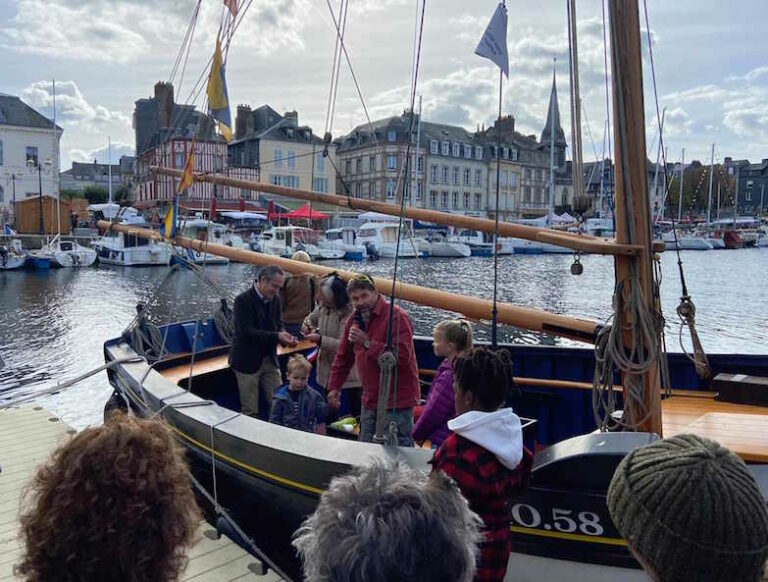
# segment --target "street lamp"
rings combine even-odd
[[[12,185],[12,207],[13,220],[11,221],[11,225],[15,227],[15,219],[16,211],[15,213],[16,193],[15,184],[16,180],[21,178],[21,175],[16,173],[5,170],[4,175],[6,184],[11,183]]]
[[[39,182],[39,211],[40,217],[39,219],[40,235],[44,235],[44,216],[42,190],[42,173],[45,172],[46,174],[50,173],[52,164],[51,160],[48,158],[44,163],[45,169],[41,166],[37,158],[29,157],[27,159],[27,167],[32,174],[37,170]]]

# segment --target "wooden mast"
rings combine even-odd
[[[357,211],[372,211],[400,217],[400,206],[372,200],[366,200],[331,194],[327,194],[252,181],[214,174],[194,173],[192,178],[197,181],[269,193],[312,202],[317,202],[344,207]],[[610,255],[640,256],[642,250],[641,245],[620,244],[613,240],[586,235],[553,230],[525,225],[499,222],[499,235],[503,237],[515,237],[552,244],[585,252]],[[417,220],[490,233],[495,233],[495,224],[493,220],[412,207],[405,208],[405,216]],[[181,178],[183,171],[159,166],[152,166],[151,170],[158,174],[172,177]],[[663,244],[654,249],[659,252],[665,248]]]
[[[601,325],[596,321],[551,313],[541,310],[498,302],[498,322],[516,327],[587,342],[593,343]],[[247,250],[176,236],[171,244],[201,252],[205,252],[252,264],[263,266],[274,264],[291,273],[309,273],[321,276],[334,272],[346,281],[357,273],[301,262]],[[422,305],[465,315],[469,319],[490,321],[492,314],[492,302],[483,298],[470,297],[415,285],[398,282],[395,288],[395,296]],[[158,232],[150,229],[99,221],[99,228],[159,241],[165,240]],[[388,295],[392,292],[392,279],[372,277],[377,288],[382,293]]]
[[[623,282],[628,292],[633,282],[638,280],[645,308],[652,314],[656,308],[653,290],[653,272],[652,265],[653,247],[650,224],[650,207],[648,195],[641,44],[638,0],[609,0],[610,18],[616,173],[616,186],[615,207],[617,244],[639,245],[643,250],[639,257],[616,256],[617,282]],[[662,434],[659,361],[655,360],[642,377],[642,405],[625,398],[625,410],[630,410],[637,419],[647,416],[635,429]],[[626,347],[631,347],[632,337],[628,330],[639,323],[633,320],[628,309],[627,301],[622,300],[618,320],[613,324],[621,326]],[[622,380],[626,392],[627,382],[626,375]]]

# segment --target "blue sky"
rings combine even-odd
[[[59,121],[65,130],[62,148],[62,168],[68,168],[71,161],[100,157],[110,135],[116,156],[133,148],[131,116],[135,99],[150,96],[155,81],[167,79],[195,4],[194,0],[0,0],[0,47],[3,57],[0,92],[15,94],[50,116],[50,79],[56,78]],[[710,144],[716,143],[716,157],[768,159],[768,47],[759,23],[768,17],[766,0],[740,0],[732,3],[698,0],[648,0],[660,103],[667,108],[666,142],[669,160],[676,160],[685,146],[687,159],[708,159]],[[324,132],[335,35],[325,0],[253,0],[242,27],[236,32],[228,61],[228,83],[232,105],[268,103],[279,111],[298,109],[300,121]],[[490,64],[472,53],[497,3],[491,0],[428,0],[419,91],[423,95],[425,119],[459,124],[471,129],[492,122],[496,112],[496,74]],[[539,134],[545,121],[553,55],[558,57],[558,86],[563,123],[569,140],[565,1],[545,1],[540,8],[522,0],[508,1],[511,74],[504,86],[504,112],[515,114],[520,132]],[[351,0],[345,41],[373,118],[399,113],[407,106],[416,0]],[[602,152],[605,111],[601,0],[577,2],[582,95],[586,113],[583,119],[584,153],[587,160]],[[221,7],[219,0],[203,0],[192,52],[177,100],[183,103],[212,51]],[[340,78],[333,132],[337,136],[366,120],[345,65]],[[646,58],[646,101],[649,155],[655,159],[654,104]]]

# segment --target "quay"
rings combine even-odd
[[[18,518],[23,491],[39,466],[47,460],[53,451],[76,431],[38,405],[0,411],[0,498],[0,582],[20,580],[13,573],[13,567],[21,556],[22,548],[18,537],[19,529]],[[277,582],[283,580],[270,571],[265,575],[258,575],[248,567],[258,561],[223,535],[218,539],[212,539],[204,532],[215,529],[209,524],[203,523],[199,531],[198,540],[188,553],[189,562],[181,580],[192,582],[208,582],[249,581]]]

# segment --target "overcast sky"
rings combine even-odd
[[[50,80],[56,78],[58,121],[63,128],[62,169],[67,169],[73,160],[88,161],[101,156],[111,135],[114,159],[134,149],[131,119],[135,99],[151,96],[155,81],[168,79],[196,0],[0,0],[0,92],[17,95],[49,117],[51,113]],[[768,17],[767,0],[648,0],[660,105],[667,108],[666,144],[670,161],[679,159],[681,147],[686,147],[686,159],[708,160],[710,144],[716,143],[716,160],[728,155],[757,161],[768,156],[768,47],[763,24]],[[296,108],[300,121],[321,134],[325,129],[335,36],[326,0],[253,0],[229,52],[227,76],[233,119],[236,103],[269,104],[280,112]],[[492,122],[497,113],[497,69],[472,53],[497,3],[493,0],[429,0],[427,4],[418,92],[423,96],[424,119],[461,125],[469,129]],[[504,82],[504,112],[516,115],[518,131],[539,135],[544,124],[552,76],[552,56],[557,56],[559,105],[570,144],[565,0],[536,2],[509,0],[510,79]],[[399,113],[407,106],[417,1],[413,0],[351,0],[345,40],[365,100],[373,119]],[[577,1],[585,160],[592,160],[603,151],[605,115],[603,32],[600,0]],[[220,0],[204,0],[183,82],[176,76],[176,101],[184,103],[213,50],[221,9]],[[340,77],[333,130],[335,137],[366,121],[346,63]],[[644,38],[648,146],[651,159],[656,157],[655,118],[647,42]]]

